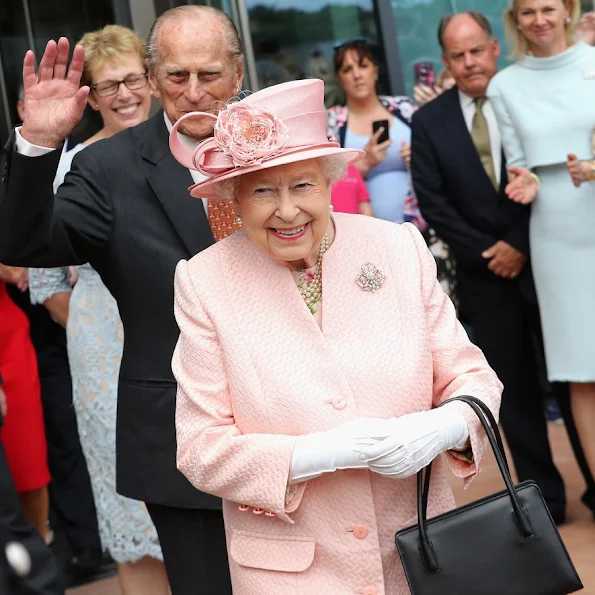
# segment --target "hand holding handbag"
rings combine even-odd
[[[427,520],[427,506],[431,473],[431,465],[417,474],[417,496],[418,524],[400,531],[396,535],[396,543],[412,595],[564,595],[581,590],[583,586],[548,510],[538,486],[532,481],[526,481],[514,487],[507,463],[501,437],[494,417],[483,401],[471,396],[461,396],[446,400],[444,404],[455,401],[461,401],[469,405],[477,415],[487,435],[506,486],[505,490],[431,519]]]

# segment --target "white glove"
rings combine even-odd
[[[315,478],[323,474],[333,472],[339,469],[349,469],[354,468],[367,469],[367,463],[358,458],[360,451],[355,439],[346,434],[338,433],[338,428],[329,431],[297,436],[293,452],[290,477],[290,484],[295,484]]]
[[[450,405],[426,411],[406,415],[388,420],[366,420],[372,435],[355,439],[360,449],[359,458],[366,463],[371,471],[393,478],[406,478],[416,474],[420,470],[428,465],[438,454],[451,449],[462,449],[466,446],[469,435],[468,427],[465,419],[461,413]],[[390,435],[382,437],[386,429],[390,429]],[[376,422],[375,428],[372,422]]]

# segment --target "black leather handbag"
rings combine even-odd
[[[532,481],[525,481],[514,487],[511,477],[497,424],[489,408],[480,399],[463,395],[444,402],[463,401],[473,408],[486,432],[506,486],[505,490],[431,519],[427,520],[427,508],[431,471],[431,465],[417,474],[417,496],[418,524],[400,531],[396,535],[396,545],[402,562],[412,595],[564,595],[581,590],[583,586],[548,510],[538,486]]]

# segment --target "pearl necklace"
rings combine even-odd
[[[310,282],[305,282],[299,289],[300,293],[311,313],[315,314],[317,310],[316,305],[320,300],[322,296],[322,257],[329,247],[329,241],[328,236],[326,233],[322,240],[318,259],[315,268],[315,272],[314,276]]]

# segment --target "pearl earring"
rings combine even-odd
[[[565,22],[567,25],[571,23],[572,19],[569,17],[568,16],[565,20]]]
[[[331,212],[332,211],[334,210],[334,206],[331,204],[329,204],[329,208]]]
[[[241,216],[239,215],[237,215],[235,220],[238,225],[241,225],[243,221]]]

